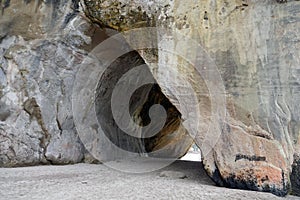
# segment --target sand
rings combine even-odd
[[[300,199],[299,197],[289,196],[282,198],[276,196],[268,193],[240,190],[217,187],[204,172],[201,162],[177,161],[171,165],[160,170],[142,174],[136,174],[126,173],[114,170],[102,164],[81,164],[62,166],[41,166],[17,168],[0,168],[0,200],[21,199],[37,199],[41,200],[56,199],[89,199],[93,200],[98,199],[206,199],[230,200],[241,199],[249,200],[258,199]],[[179,174],[185,174],[185,176],[176,176]]]

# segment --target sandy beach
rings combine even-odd
[[[139,174],[125,173],[109,168],[103,164],[80,164],[64,166],[40,166],[17,168],[0,168],[0,200],[31,199],[48,200],[55,199],[69,200],[78,199],[217,199],[215,200],[228,199],[234,200],[241,199],[275,199],[300,199],[299,197],[289,196],[282,198],[276,196],[268,193],[241,190],[218,187],[212,182],[203,169],[201,162],[176,161],[175,163],[162,169],[148,173]]]

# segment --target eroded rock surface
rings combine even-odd
[[[126,136],[117,138],[114,126],[107,125],[108,132],[114,138],[122,139],[121,146],[137,145],[137,151],[148,153],[154,149],[159,149],[167,144],[172,144],[164,155],[182,156],[192,142],[186,131],[190,129],[184,126],[186,112],[190,118],[199,119],[199,128],[195,141],[201,149],[206,171],[214,181],[223,186],[272,192],[277,195],[285,195],[290,191],[299,196],[299,156],[300,152],[299,117],[299,51],[300,2],[295,0],[282,1],[272,0],[253,1],[243,0],[229,1],[187,0],[183,3],[179,0],[166,1],[158,0],[145,1],[141,0],[126,1],[98,0],[83,0],[84,12],[92,21],[103,27],[124,31],[151,26],[168,29],[163,37],[150,31],[139,37],[127,39],[130,46],[134,40],[141,44],[150,38],[162,49],[154,50],[139,49],[128,63],[147,63],[152,76],[157,82],[157,88],[149,87],[139,92],[149,94],[142,97],[143,106],[133,110],[132,116],[143,125],[149,121],[146,112],[151,104],[164,102],[169,111],[168,124],[157,137],[141,141],[142,148]],[[88,155],[75,129],[71,102],[72,90],[79,65],[88,53],[84,49],[93,48],[95,44],[83,47],[91,42],[91,38],[84,33],[91,27],[79,9],[79,0],[49,1],[28,1],[12,0],[1,1],[2,13],[0,20],[0,148],[0,166],[14,166],[46,163],[63,164],[80,162],[85,159],[92,162],[93,158]],[[195,43],[201,45],[214,62],[218,70],[209,72],[212,63],[204,57],[199,61],[203,71],[199,74],[192,63],[182,55],[192,58],[197,54],[192,44],[180,43],[189,37]],[[99,116],[105,123],[111,119],[104,111],[110,106],[103,101],[104,93],[100,99]],[[192,88],[198,101],[194,103],[189,88]],[[224,93],[215,94],[219,86],[225,87]],[[188,106],[201,109],[201,116],[193,109]],[[220,73],[222,82],[214,82]],[[173,130],[180,130],[178,135],[171,134]],[[170,73],[173,69],[177,72],[176,76]],[[217,116],[223,108],[225,114]],[[180,49],[180,55],[172,55]],[[112,82],[107,81],[106,86],[110,87]],[[223,107],[223,96],[227,103]],[[94,42],[101,39],[93,37]],[[189,80],[190,85],[182,81]],[[184,99],[180,103],[177,97]],[[150,64],[158,61],[158,65]]]
[[[0,166],[18,166],[39,164],[43,163],[64,164],[81,162],[84,158],[85,150],[77,134],[73,121],[71,105],[71,96],[72,88],[78,65],[87,52],[80,50],[80,46],[90,42],[90,38],[83,33],[89,28],[89,23],[81,17],[76,15],[77,11],[71,1],[29,1],[11,0],[9,5],[4,8],[3,14],[0,18],[0,76],[1,80],[0,133]]]
[[[214,130],[221,136],[214,139],[218,141],[212,148],[205,144],[204,139],[208,132],[202,130],[195,139],[202,151],[205,167],[208,173],[218,184],[230,187],[266,191],[279,195],[286,195],[292,187],[295,194],[300,194],[297,190],[299,177],[298,170],[298,157],[293,155],[299,154],[298,148],[300,144],[299,135],[299,87],[300,45],[299,41],[300,11],[300,1],[277,1],[273,0],[253,1],[242,0],[234,1],[184,1],[146,1],[136,0],[128,2],[123,0],[115,1],[85,0],[86,13],[93,21],[103,26],[122,31],[153,25],[170,29],[192,39],[203,47],[214,61],[221,75],[225,89],[226,105],[226,118],[216,122],[223,128]],[[168,70],[165,66],[169,63],[175,63],[174,68],[189,78],[197,94],[207,94],[208,89],[204,89],[203,81],[182,58],[159,51],[155,54],[151,52],[139,51],[146,63],[151,63],[152,57],[158,57],[159,64],[157,69],[150,69],[164,93],[180,112],[179,103],[174,94],[183,93],[184,89],[180,88],[180,79],[170,76],[162,75]],[[180,41],[175,34],[170,33],[167,40],[157,42],[171,52],[176,52],[176,46],[180,45]],[[198,95],[199,107],[209,114],[211,105],[215,100],[204,95]],[[190,46],[181,46],[181,52],[188,52]],[[146,37],[136,39],[143,43]],[[212,119],[204,119],[202,123],[208,122]]]

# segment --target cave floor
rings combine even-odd
[[[129,174],[111,169],[102,164],[81,164],[62,166],[41,166],[17,168],[0,168],[0,199],[6,200],[13,199],[40,199],[44,200],[51,199],[134,199],[225,199],[252,199],[300,199],[299,197],[289,196],[284,198],[280,198],[268,193],[223,188],[215,186],[204,171],[201,162],[177,161],[169,166],[157,171],[141,174]],[[175,176],[162,177],[161,174],[166,171],[179,172],[186,174],[187,178],[181,179]]]

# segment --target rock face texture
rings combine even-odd
[[[300,45],[299,41],[300,13],[300,1],[277,1],[273,0],[253,1],[242,0],[232,1],[219,0],[213,1],[162,1],[156,0],[147,2],[139,0],[129,1],[85,0],[86,12],[87,16],[100,25],[122,31],[149,26],[163,27],[178,32],[186,37],[191,38],[202,46],[215,63],[221,76],[225,90],[226,106],[226,115],[221,117],[215,125],[222,128],[214,129],[217,143],[212,146],[202,139],[213,132],[200,130],[195,139],[202,151],[204,164],[209,175],[220,185],[237,188],[241,188],[271,192],[277,195],[285,195],[292,189],[294,194],[299,195],[299,149],[300,143],[299,124],[299,87]],[[184,75],[188,76],[196,93],[206,94],[211,88],[202,90],[204,86],[193,67],[177,55],[169,55],[159,49],[157,53],[141,51],[140,54],[148,65],[154,57],[158,57],[158,67],[154,69],[149,65],[150,70],[157,81],[163,92],[173,105],[181,112],[176,94],[183,92],[179,80],[171,76],[165,76],[165,72],[170,70],[165,66],[170,62],[175,64],[174,68]],[[181,53],[190,51],[190,46],[181,46],[181,39],[174,33],[170,33],[167,40],[157,40],[158,44],[172,52],[176,52],[176,48],[180,47]],[[199,107],[210,115],[214,116],[214,110],[209,108],[218,101],[214,95],[200,98],[199,94]],[[199,123],[204,123],[214,119],[209,117]],[[143,43],[146,37],[136,39]],[[127,42],[131,44],[132,37]]]
[[[86,53],[78,47],[89,42],[90,38],[84,34],[90,25],[83,18],[77,15],[76,6],[70,1],[48,1],[44,3],[40,1],[29,1],[11,0],[3,10],[3,14],[0,18],[0,79],[1,84],[0,117],[0,166],[18,166],[39,164],[43,163],[64,164],[81,162],[84,158],[85,150],[77,135],[72,117],[71,103],[71,91],[78,64]]]
[[[10,0],[1,2],[2,12],[0,23],[0,166],[15,166],[41,164],[67,164],[94,160],[80,140],[75,126],[72,105],[72,93],[76,74],[81,64],[91,49],[104,39],[116,33],[105,30],[91,37],[91,26],[84,14],[93,22],[104,28],[125,31],[124,38],[133,51],[113,61],[103,77],[95,77],[100,80],[95,90],[96,101],[89,99],[95,105],[98,121],[112,142],[124,150],[145,154],[151,157],[179,157],[185,154],[194,141],[201,149],[205,168],[210,177],[221,186],[271,192],[282,197],[289,192],[300,196],[300,119],[299,105],[300,29],[300,2],[296,0],[279,1],[275,0],[237,0],[233,1],[221,0],[166,0],[133,0],[129,2],[124,0],[94,0],[30,1]],[[167,117],[165,125],[157,135],[139,140],[129,136],[116,125],[111,112],[110,98],[113,94],[113,88],[124,72],[143,63],[147,64],[149,74],[157,83],[138,88],[130,100],[130,114],[136,123],[144,126],[151,123],[148,112],[151,106],[159,103],[165,108]],[[135,49],[134,45],[149,46],[148,41],[151,41],[150,49],[145,48]],[[134,78],[123,84],[136,84],[138,78]],[[88,141],[97,143],[102,138],[92,138]],[[99,129],[91,123],[91,129]],[[156,27],[151,29],[141,29],[146,27]],[[90,147],[95,152],[100,149]],[[114,48],[120,48],[116,42]],[[162,149],[159,153],[152,153]]]

